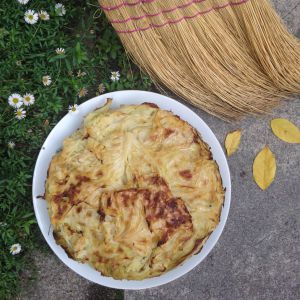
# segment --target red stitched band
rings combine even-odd
[[[102,9],[108,11],[115,10],[124,6],[133,6],[143,3],[150,3],[155,1],[157,0],[139,0],[139,1],[132,3],[124,2],[120,4],[113,6],[101,6]]]
[[[141,16],[135,17],[131,17],[127,19],[123,20],[113,20],[109,21],[113,24],[114,23],[126,23],[133,20],[138,20],[143,19],[149,17],[154,17],[160,15],[164,13],[168,13],[172,12],[176,10],[183,9],[194,4],[204,2],[207,0],[193,0],[185,4],[172,8],[163,10],[159,12],[152,14],[146,14]]]
[[[164,23],[160,24],[150,24],[149,26],[141,28],[139,27],[134,29],[128,30],[116,30],[117,33],[121,34],[132,33],[140,31],[144,31],[153,28],[159,28],[169,24],[175,24],[181,22],[181,21],[194,18],[200,15],[204,15],[210,13],[211,11],[218,10],[228,7],[240,5],[245,3],[249,1],[250,0],[242,0],[238,2],[230,2],[223,4],[225,5],[217,6],[213,7],[204,11],[201,11],[191,16],[184,16],[179,19],[175,20],[170,20]],[[146,0],[149,2],[156,1],[154,0]]]

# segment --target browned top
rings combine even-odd
[[[135,106],[124,106],[116,110],[109,110],[110,101],[107,105],[93,112],[86,117],[82,128],[65,140],[63,150],[54,157],[49,168],[45,197],[48,202],[49,212],[57,243],[63,247],[70,257],[82,262],[87,262],[104,275],[120,279],[142,279],[155,276],[173,268],[195,252],[199,251],[206,239],[218,223],[224,194],[217,165],[213,160],[208,147],[197,133],[190,125],[171,113],[160,109],[151,103]]]

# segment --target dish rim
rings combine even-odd
[[[60,260],[76,273],[93,282],[102,285],[113,288],[135,290],[156,287],[170,282],[175,280],[189,272],[201,263],[213,249],[220,237],[224,229],[228,217],[231,200],[231,183],[230,172],[226,156],[221,145],[215,135],[207,124],[196,113],[183,103],[171,98],[157,93],[137,90],[123,90],[104,94],[88,100],[79,106],[79,119],[67,113],[55,126],[48,135],[43,144],[39,153],[34,170],[32,185],[32,196],[35,215],[40,229],[45,239],[52,250]],[[97,271],[91,267],[69,258],[61,246],[57,245],[53,237],[52,230],[50,236],[50,227],[46,233],[45,222],[50,223],[50,219],[48,214],[48,220],[43,220],[42,216],[45,215],[45,208],[47,211],[47,205],[45,200],[40,199],[40,195],[43,195],[45,184],[42,179],[41,172],[45,173],[45,167],[41,171],[41,166],[46,164],[42,161],[47,153],[44,152],[52,152],[51,157],[45,157],[51,162],[53,156],[61,147],[56,147],[55,153],[53,150],[45,151],[48,146],[53,148],[53,146],[48,144],[53,140],[57,142],[54,135],[66,122],[74,125],[71,131],[66,127],[62,129],[68,132],[63,139],[68,136],[81,124],[83,119],[86,114],[103,105],[108,97],[113,99],[113,108],[125,104],[125,105],[140,104],[144,102],[149,102],[157,104],[161,110],[169,108],[174,114],[178,114],[181,119],[187,122],[198,131],[201,137],[209,146],[214,158],[219,167],[223,185],[225,189],[225,197],[220,216],[220,222],[211,234],[199,253],[193,255],[185,260],[179,265],[165,273],[155,277],[142,280],[119,280],[103,276]],[[43,186],[41,189],[41,182],[43,182]],[[190,123],[199,124],[196,126]],[[205,139],[209,138],[210,142]],[[201,130],[197,129],[201,126]]]

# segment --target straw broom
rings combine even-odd
[[[178,95],[204,110],[223,119],[237,119],[247,114],[267,113],[283,99],[292,93],[300,93],[300,45],[298,40],[290,35],[267,0],[179,0],[175,1],[165,0],[99,0],[101,6],[117,32],[125,48],[136,63],[156,81],[162,84]]]

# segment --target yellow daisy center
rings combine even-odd
[[[13,246],[12,249],[13,251],[17,250],[17,246]]]
[[[17,98],[13,98],[12,102],[13,100],[13,103],[17,104],[19,101],[19,99]]]
[[[73,106],[72,111],[75,112],[76,110],[75,106],[74,108]]]
[[[24,99],[24,101],[29,102],[30,102],[30,97],[28,96],[27,95]]]
[[[33,19],[33,15],[29,15],[28,17],[31,21]]]
[[[19,116],[22,116],[22,112],[19,110],[15,113]]]

